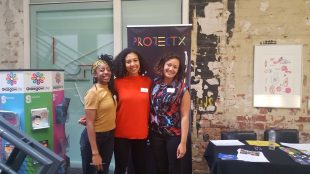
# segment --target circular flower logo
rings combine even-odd
[[[11,72],[9,73],[8,73],[6,78],[7,84],[11,85],[12,86],[17,83],[17,77],[15,73]]]
[[[35,73],[33,73],[31,77],[31,81],[32,80],[34,84],[41,85],[39,84],[44,83],[45,78],[43,73],[37,72]]]

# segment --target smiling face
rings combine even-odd
[[[96,69],[94,77],[97,78],[97,82],[100,84],[105,85],[109,83],[111,76],[111,70],[107,63],[103,63],[99,65],[98,66]]]
[[[139,74],[140,66],[140,62],[138,57],[139,56],[134,53],[129,53],[125,58],[125,65],[128,77],[129,76],[138,76]]]
[[[174,58],[170,59],[165,62],[163,70],[164,80],[167,83],[169,83],[173,81],[178,72],[180,64],[179,60],[177,58]]]

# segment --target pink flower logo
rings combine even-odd
[[[32,80],[34,84],[41,85],[39,84],[44,83],[45,78],[43,73],[37,72],[35,73],[33,73],[31,77],[31,81]]]
[[[17,77],[15,73],[11,72],[9,73],[8,73],[6,78],[7,84],[11,85],[12,86],[16,84],[17,82]]]

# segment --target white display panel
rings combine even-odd
[[[302,64],[301,66],[302,58],[302,45],[255,45],[254,62],[254,84],[253,88],[254,104],[253,102],[254,107],[260,107],[283,108],[301,108],[301,100]]]

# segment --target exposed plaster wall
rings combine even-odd
[[[223,130],[253,130],[257,132],[259,140],[263,138],[263,131],[269,127],[288,128],[295,128],[299,130],[300,134],[300,141],[310,143],[310,110],[307,106],[307,102],[310,97],[310,87],[309,83],[310,71],[310,50],[309,46],[310,42],[310,1],[302,0],[289,1],[275,0],[192,0],[190,3],[190,20],[194,27],[192,35],[193,40],[192,53],[193,62],[192,81],[193,117],[193,173],[207,173],[207,166],[203,156],[204,151],[209,139],[220,139],[220,132]],[[253,57],[254,45],[267,43],[272,44],[303,44],[303,58],[302,107],[299,109],[279,109],[253,108]]]
[[[23,45],[24,41],[23,34],[23,0],[0,0],[0,69],[4,69],[23,68]]]

